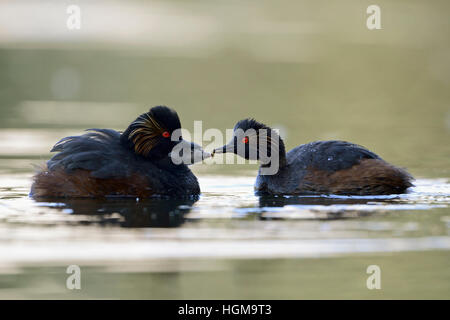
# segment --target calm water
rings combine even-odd
[[[450,298],[450,68],[449,1],[435,1],[432,5],[419,0],[397,3],[381,0],[383,30],[368,31],[365,25],[365,5],[357,1],[326,5],[315,1],[257,1],[199,1],[195,3],[175,1],[131,1],[121,7],[79,1],[88,14],[80,33],[71,33],[59,25],[64,7],[54,4],[41,9],[34,1],[1,2],[0,11],[0,59],[0,299],[9,298],[405,298]],[[203,128],[231,129],[237,120],[250,116],[279,128],[288,148],[313,140],[340,139],[364,145],[390,162],[408,169],[417,179],[409,194],[378,197],[256,197],[253,192],[256,165],[196,165],[192,167],[199,179],[203,195],[188,201],[129,199],[38,202],[27,197],[35,165],[40,165],[51,156],[48,151],[59,138],[93,127],[124,129],[136,116],[156,104],[166,104],[177,109],[184,127],[192,131],[194,120],[203,120]],[[82,291],[66,290],[66,268],[73,263],[82,269]],[[382,290],[367,290],[367,266],[381,266]],[[46,19],[35,22],[27,18],[27,10]]]
[[[37,202],[28,197],[31,173],[2,171],[0,189],[0,262],[0,298],[294,298],[414,298],[448,298],[449,282],[450,216],[448,206],[450,202],[450,184],[444,179],[418,179],[408,195],[365,197],[256,197],[253,192],[254,172],[236,172],[232,175],[199,173],[199,179],[203,192],[199,199],[186,200],[142,199],[97,201],[93,200],[69,200],[53,202]],[[74,293],[65,288],[65,268],[71,264],[81,265],[83,278],[82,290]],[[365,287],[366,267],[372,264],[380,265],[383,273],[383,292],[372,292]],[[13,160],[2,159],[2,167]]]

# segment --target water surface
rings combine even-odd
[[[449,235],[450,219],[448,208],[450,200],[450,184],[444,179],[419,179],[408,194],[370,197],[317,196],[260,197],[253,194],[254,176],[242,176],[200,174],[199,179],[203,192],[201,197],[187,200],[147,199],[128,199],[36,201],[28,197],[31,173],[3,173],[0,188],[0,261],[1,298],[21,297],[168,298],[208,298],[211,294],[218,298],[338,298],[340,290],[320,294],[317,287],[341,286],[350,290],[343,297],[391,298],[396,297],[444,297],[448,292],[448,274],[450,241]],[[383,294],[370,294],[364,284],[365,270],[371,264],[378,264],[387,273],[386,290]],[[71,264],[81,265],[85,278],[82,292],[74,293],[64,288],[65,268]],[[400,280],[395,274],[404,272],[415,277],[413,283],[406,284],[412,291],[398,289],[395,284]],[[191,286],[204,286],[204,280],[212,284],[201,291],[192,290]],[[291,276],[302,289],[296,290],[294,284],[286,280]],[[430,273],[437,279],[424,282]],[[232,277],[233,286],[223,279]],[[347,277],[353,279],[352,284],[345,283]],[[247,279],[241,283],[235,277]],[[109,286],[118,287],[110,292]],[[424,294],[424,287],[431,291]],[[271,291],[274,285],[277,293]]]

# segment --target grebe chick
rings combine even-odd
[[[375,195],[398,194],[404,193],[412,184],[412,176],[402,169],[388,163],[374,153],[359,145],[343,141],[317,141],[301,145],[286,153],[284,143],[277,133],[267,126],[252,119],[246,119],[238,122],[234,129],[233,139],[226,145],[213,151],[213,154],[231,152],[252,160],[262,160],[260,152],[261,147],[267,150],[265,158],[270,160],[260,165],[259,171],[255,185],[255,190],[262,194],[326,194],[349,195]],[[278,170],[272,174],[264,174],[264,170],[271,166],[271,152],[278,156]]]

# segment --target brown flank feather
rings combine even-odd
[[[363,159],[359,164],[355,165],[348,169],[331,172],[323,171],[325,170],[310,169],[307,174],[301,182],[299,186],[300,191],[307,191],[321,193],[340,194],[366,195],[403,193],[409,187],[414,185],[409,181],[414,180],[405,170],[398,168],[380,159]]]
[[[32,191],[33,197],[38,198],[71,197],[69,198],[99,198],[111,195],[122,195],[140,197],[148,197],[154,195],[145,178],[136,174],[126,178],[119,178],[101,179],[92,177],[89,171],[79,169],[69,173],[62,169],[57,169],[52,171],[44,170],[38,173],[34,177],[34,183]]]

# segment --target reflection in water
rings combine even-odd
[[[338,205],[345,205],[366,204],[370,203],[374,201],[374,197],[369,197],[365,198],[361,197],[343,197],[339,198],[337,197],[315,196],[281,196],[261,195],[259,198],[259,207],[283,207],[287,205],[323,205],[327,206]],[[383,198],[375,198],[377,202],[386,202],[392,199],[389,197]]]
[[[329,220],[355,218],[373,215],[377,211],[371,210],[358,210],[356,206],[360,205],[365,206],[371,206],[376,205],[380,211],[380,205],[389,203],[392,198],[390,196],[386,197],[379,197],[374,199],[373,197],[317,196],[282,196],[260,195],[259,200],[259,206],[262,210],[260,217],[262,220],[285,219],[291,219],[295,217],[295,219],[322,220]],[[284,211],[274,212],[270,209],[284,208]],[[289,208],[293,210],[285,210]]]
[[[450,198],[450,184],[445,180],[418,180],[409,194],[380,197],[294,196],[281,197],[255,196],[253,190],[254,176],[230,176],[198,175],[203,192],[200,199],[136,199],[132,198],[86,199],[48,199],[37,201],[27,197],[31,174],[7,173],[0,176],[0,297],[51,298],[57,297],[92,298],[176,298],[223,297],[259,297],[269,292],[275,297],[297,297],[300,286],[309,293],[303,297],[341,297],[341,292],[332,293],[335,287],[353,298],[366,293],[366,266],[376,263],[389,271],[388,284],[393,282],[392,272],[397,272],[400,284],[415,278],[415,289],[407,289],[414,297],[423,294],[444,297],[448,296],[448,288],[441,285],[448,276],[449,222],[448,206]],[[69,264],[79,264],[88,285],[75,296],[60,279]],[[385,291],[397,298],[402,293],[400,289]],[[355,274],[362,277],[354,287],[345,287],[354,283]]]
[[[86,220],[105,225],[117,225],[127,228],[136,228],[149,227],[168,228],[179,227],[184,223],[186,214],[191,210],[191,206],[198,200],[198,196],[193,198],[179,199],[152,198],[150,199],[136,199],[118,198],[101,200],[97,199],[66,199],[58,200],[58,206],[51,202],[45,202],[42,200],[35,201],[43,207],[62,209],[62,207],[64,212],[76,215],[94,216],[96,220]]]

